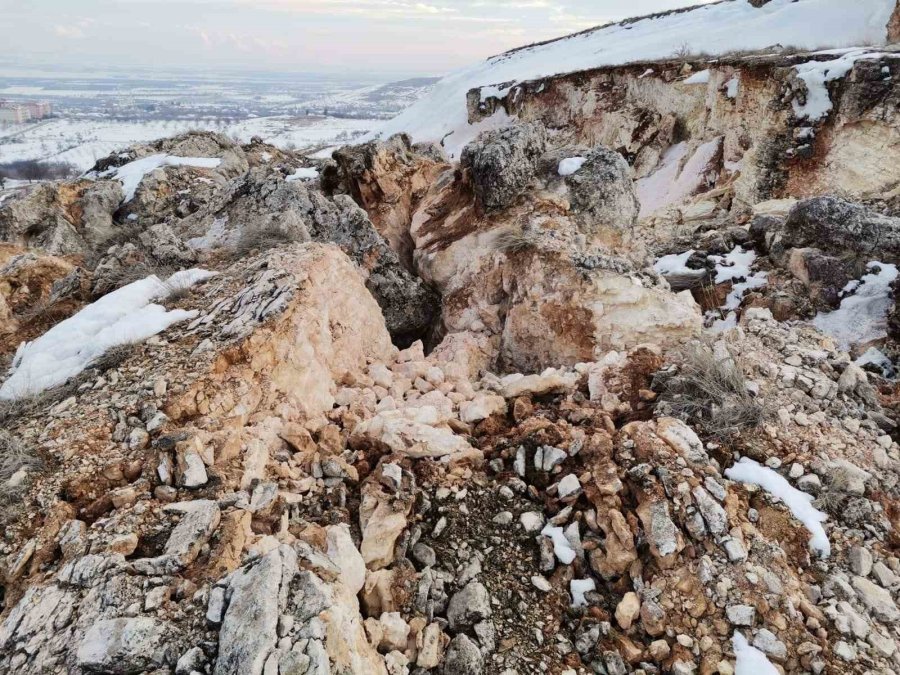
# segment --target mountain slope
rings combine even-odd
[[[384,138],[399,132],[409,133],[416,141],[443,141],[448,153],[455,158],[464,145],[482,130],[503,125],[502,116],[474,125],[467,124],[466,95],[471,88],[486,87],[482,96],[500,94],[513,83],[561,73],[688,54],[718,55],[737,50],[761,50],[776,46],[808,50],[884,43],[895,0],[861,0],[852,4],[841,0],[774,0],[758,9],[745,0],[733,0],[600,27],[553,41],[503,53],[449,75],[434,86],[431,92],[380,129],[375,135]]]

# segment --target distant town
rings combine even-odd
[[[32,121],[41,120],[52,115],[52,107],[50,103],[46,101],[34,101],[20,102],[4,100],[0,99],[0,123],[5,124],[20,124]]]

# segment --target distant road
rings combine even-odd
[[[38,123],[10,133],[3,133],[0,138],[13,138],[23,134],[39,128],[48,124],[54,120],[52,119],[46,119]]]

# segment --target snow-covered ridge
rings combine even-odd
[[[154,276],[139,280],[110,293],[84,308],[80,312],[56,325],[36,340],[20,345],[13,361],[9,376],[0,387],[0,400],[11,400],[34,395],[65,382],[82,371],[111,348],[147,339],[176,323],[196,316],[196,312],[176,309],[170,311],[152,301],[164,298],[174,291],[190,287],[216,274],[198,268],[175,273],[164,282]]]
[[[689,10],[615,24],[499,55],[449,75],[434,86],[431,92],[369,137],[384,136],[406,131],[417,141],[443,141],[448,154],[456,158],[463,146],[482,129],[504,124],[499,115],[475,125],[468,125],[466,96],[469,89],[490,86],[492,95],[501,94],[514,83],[575,71],[647,60],[668,58],[687,47],[691,52],[715,55],[738,50],[759,50],[776,45],[788,46],[803,50],[849,47],[865,44],[883,44],[886,40],[886,27],[895,6],[894,0],[859,0],[850,4],[845,0],[773,0],[759,9],[744,0],[733,0],[699,7]]]
[[[119,180],[122,184],[125,195],[124,202],[129,202],[134,198],[137,188],[144,177],[153,170],[165,166],[186,166],[202,168],[217,168],[221,163],[221,159],[215,158],[202,158],[184,157],[162,154],[154,154],[128,163],[119,167],[104,172],[101,176]]]

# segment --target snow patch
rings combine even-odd
[[[65,382],[82,371],[111,348],[144,340],[181,321],[195,317],[198,312],[176,309],[171,311],[151,301],[164,298],[172,293],[189,287],[216,274],[202,269],[190,269],[173,274],[164,282],[154,275],[132,283],[108,294],[52,328],[34,341],[21,344],[16,353],[7,378],[0,388],[0,399],[11,400],[34,395]]]
[[[566,158],[561,161],[558,166],[558,175],[563,176],[568,176],[573,174],[579,170],[586,161],[585,157],[576,157]]]
[[[318,178],[319,174],[318,170],[313,167],[302,167],[297,169],[290,175],[285,178],[288,182],[300,180],[310,180]]]
[[[813,320],[814,326],[824,333],[836,339],[842,349],[848,350],[853,344],[864,344],[887,336],[887,315],[892,303],[891,284],[898,278],[898,270],[895,265],[873,261],[868,263],[867,268],[872,271],[859,280],[848,283],[842,291],[843,298],[838,309],[831,312],[820,312]]]
[[[795,69],[799,78],[805,83],[807,91],[804,104],[799,103],[795,98],[792,104],[795,115],[798,119],[806,119],[813,122],[821,120],[831,111],[833,106],[827,87],[827,83],[845,77],[857,60],[877,58],[883,54],[862,50],[852,50],[833,60],[827,61],[813,61],[797,65]]]
[[[740,461],[727,470],[725,474],[730,480],[757,485],[782,501],[796,518],[804,524],[811,534],[810,548],[818,552],[825,559],[830,555],[830,543],[822,523],[827,519],[827,515],[819,511],[812,506],[813,497],[793,487],[783,476],[747,457],[743,457]]]
[[[654,270],[662,276],[666,276],[686,274],[693,274],[699,271],[688,267],[687,263],[691,256],[696,252],[693,248],[680,254],[671,254],[663,256],[656,261],[653,266]]]
[[[740,81],[740,78],[737,74],[726,83],[725,88],[727,97],[733,100],[736,99],[738,94]]]
[[[107,178],[111,178],[121,181],[125,195],[123,202],[129,202],[134,198],[137,188],[144,177],[155,169],[166,166],[186,166],[202,168],[217,168],[221,163],[221,159],[213,158],[180,157],[163,154],[155,154],[128,163],[119,167],[108,170],[101,175]]]
[[[570,589],[572,597],[572,608],[583,607],[588,604],[585,595],[588,592],[596,590],[596,584],[593,578],[587,578],[585,579],[572,579],[570,583]]]
[[[576,552],[566,538],[562,527],[554,527],[548,523],[541,531],[541,534],[551,539],[554,549],[554,553],[559,561],[566,565],[571,564],[574,560],[576,556]]]
[[[682,167],[682,161],[688,153],[688,143],[681,142],[669,148],[664,154],[656,171],[647,177],[637,180],[635,185],[641,207],[639,217],[644,218],[667,206],[678,203],[695,194],[709,182],[710,165],[720,150],[722,138],[717,137],[712,140],[700,145]]]
[[[732,281],[732,288],[723,305],[716,311],[708,312],[706,318],[709,329],[715,333],[735,327],[737,323],[737,310],[740,306],[745,295],[751,290],[763,287],[767,284],[767,272],[752,272],[751,268],[757,257],[755,252],[736,246],[732,251],[724,256],[711,255],[707,258],[715,264],[715,273],[714,284]],[[724,318],[720,317],[720,312],[725,312]]]
[[[732,644],[736,658],[735,675],[780,675],[780,671],[771,663],[763,652],[749,644],[745,637],[739,632],[735,631],[732,638]]]
[[[693,74],[693,75],[684,80],[683,84],[707,84],[710,79],[710,69],[706,69]]]

